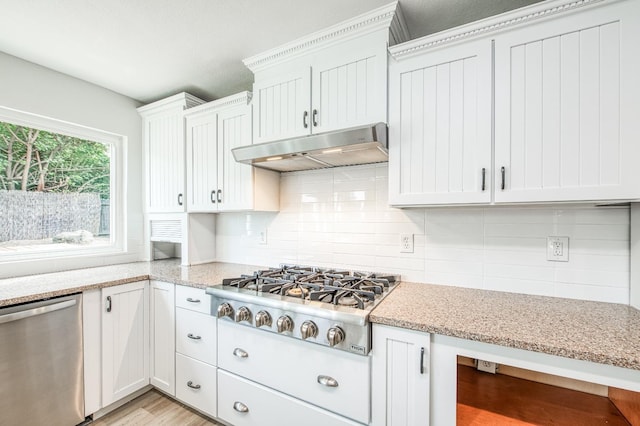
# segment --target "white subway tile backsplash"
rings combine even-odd
[[[275,266],[282,262],[390,272],[402,275],[404,280],[493,290],[621,303],[629,303],[629,208],[570,205],[459,207],[396,209],[388,206],[388,164],[361,166],[288,173],[281,174],[280,213],[224,213],[217,215],[217,252],[220,261]],[[546,238],[553,235],[569,237],[569,262],[551,262],[546,260]],[[400,253],[400,234],[414,234],[414,253]],[[267,245],[259,244],[259,233],[267,229]]]

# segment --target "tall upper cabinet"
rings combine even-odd
[[[640,73],[640,60],[635,52],[640,35],[640,2],[629,0],[550,0],[390,48],[390,162],[389,166],[390,204],[398,206],[452,204],[636,200],[640,198],[640,169],[634,165],[640,154],[640,145],[637,140],[640,129],[640,87],[634,80]]]
[[[171,213],[184,212],[186,208],[185,163],[184,127],[183,110],[204,103],[204,101],[184,92],[139,108],[137,108],[143,119],[143,132],[145,156],[146,200],[146,210],[150,213]]]
[[[186,124],[187,210],[191,212],[214,212],[248,210],[277,211],[279,207],[279,173],[235,162],[231,150],[236,147],[252,144],[252,120],[251,93],[243,92],[238,94],[201,105],[184,112]]]
[[[245,65],[255,73],[254,92],[254,142],[257,143],[387,121],[387,46],[408,40],[408,33],[397,2],[388,5],[274,49],[244,60]]]

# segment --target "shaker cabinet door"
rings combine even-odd
[[[187,200],[189,212],[210,212],[217,211],[218,169],[217,165],[218,159],[217,136],[217,115],[214,111],[208,114],[195,117],[187,117],[186,122],[187,180],[188,195]]]
[[[637,136],[640,128],[637,116],[640,109],[640,87],[637,83],[640,67],[637,51],[637,42],[640,38],[640,3],[632,1],[624,1],[586,9],[569,16],[531,24],[497,36],[495,42],[495,198],[495,202],[528,202],[632,199],[640,197],[640,169],[636,164],[640,154]]]
[[[454,204],[487,203],[491,201],[492,136],[491,132],[492,108],[492,43],[486,39],[437,50],[392,64],[390,68],[389,201],[392,206]]]

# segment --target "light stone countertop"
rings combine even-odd
[[[118,285],[148,279],[155,279],[167,282],[201,288],[221,283],[223,278],[228,278],[255,271],[265,267],[217,262],[187,267],[180,266],[178,258],[151,262],[139,262],[75,270],[5,279],[0,279],[0,307],[100,288]]]
[[[632,369],[640,371],[640,311],[626,305],[482,290],[426,284],[403,282],[386,297],[372,312],[369,318],[371,322],[515,348]]]

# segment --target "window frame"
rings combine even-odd
[[[51,252],[46,249],[21,253],[0,253],[0,265],[5,266],[14,263],[26,261],[64,259],[78,257],[88,257],[97,258],[107,255],[118,255],[127,253],[126,201],[125,190],[128,140],[126,136],[86,126],[49,117],[0,106],[0,121],[23,126],[106,144],[110,147],[110,245],[101,247],[88,247]]]

